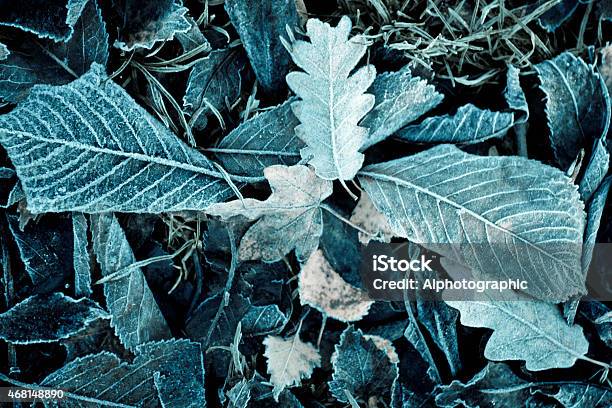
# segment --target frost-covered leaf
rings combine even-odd
[[[524,299],[504,301],[498,299],[489,301],[446,301],[450,306],[460,311],[460,320],[463,325],[471,327],[484,327],[494,330],[485,347],[484,356],[488,359],[494,361],[517,360],[525,360],[527,370],[534,371],[570,367],[587,353],[589,345],[583,333],[583,328],[577,325],[569,326],[556,305],[543,302]]]
[[[136,260],[123,231],[115,216],[111,214],[94,215],[90,218],[93,240],[93,250],[100,267],[102,275],[106,280],[104,284],[104,294],[108,309],[111,314],[111,324],[114,328],[117,335],[126,348],[133,351],[139,345],[152,341],[166,339],[171,337],[170,330],[159,307],[156,302],[143,274],[139,267],[130,267]]]
[[[94,62],[105,66],[108,59],[108,35],[97,1],[89,0],[85,6],[74,26],[74,32],[66,42],[56,42],[52,40],[31,40],[25,38],[18,42],[10,42],[15,47],[12,52],[4,62],[0,62],[0,78],[9,80],[0,80],[0,99],[14,103],[23,99],[34,85],[38,84],[61,85],[70,82],[88,71]]]
[[[200,342],[206,351],[205,361],[210,374],[220,378],[225,378],[231,357],[230,353],[225,350],[213,348],[217,347],[230,347],[233,342],[240,322],[250,307],[249,301],[238,294],[230,294],[227,302],[222,292],[206,299],[199,305],[186,322],[185,330],[189,338]]]
[[[472,379],[465,383],[455,379],[448,385],[439,386],[435,398],[436,406],[443,408],[454,408],[458,406],[464,406],[468,408],[514,408],[525,405],[525,401],[531,396],[530,383],[517,377],[508,366],[502,363],[488,363],[483,370],[476,374]]]
[[[306,26],[307,32],[310,42],[297,41],[290,45],[290,52],[294,61],[304,72],[295,71],[288,74],[286,79],[289,86],[301,100],[292,104],[292,109],[301,123],[295,130],[297,135],[307,146],[300,151],[302,157],[314,166],[317,176],[327,180],[351,180],[362,166],[364,156],[359,151],[366,139],[369,130],[358,125],[363,116],[371,110],[374,105],[374,96],[365,93],[374,80],[376,72],[372,65],[366,65],[350,75],[367,50],[365,39],[360,37],[349,38],[351,27],[351,20],[345,15],[335,28],[317,19],[309,19]]]
[[[521,115],[515,115],[515,123],[526,122],[529,117],[529,109],[525,94],[520,83],[520,69],[508,64],[506,76],[506,87],[504,91],[504,97],[509,108]]]
[[[28,2],[11,2],[10,6],[6,3],[0,10],[0,25],[14,27],[36,34],[39,38],[49,38],[55,41],[65,41],[70,38],[73,32],[75,24],[82,11],[89,0],[48,0],[35,4]]]
[[[612,404],[612,391],[606,386],[598,384],[583,384],[577,383],[568,383],[560,385],[557,392],[546,392],[547,395],[560,402],[564,407],[573,408],[585,407],[594,408],[609,408]]]
[[[398,71],[379,74],[376,78],[368,91],[375,96],[375,104],[373,108],[365,117],[360,124],[370,130],[361,149],[362,150],[383,140],[437,106],[443,100],[443,95],[437,92],[434,86],[428,84],[426,80],[417,77],[413,77],[409,67],[405,67]]]
[[[348,393],[354,398],[367,401],[372,397],[384,398],[388,403],[399,374],[397,363],[391,361],[386,351],[378,347],[372,339],[365,338],[361,330],[349,326],[341,335],[340,343],[335,346],[335,351],[332,357],[333,372],[332,379],[329,383],[331,393],[339,401],[345,403],[349,401]]]
[[[387,218],[396,236],[401,236],[471,267],[476,273],[491,277],[529,279],[528,293],[536,297],[560,301],[585,291],[585,278],[580,271],[580,256],[584,226],[584,210],[576,188],[561,171],[538,162],[518,157],[484,157],[467,154],[451,145],[442,145],[412,156],[384,163],[369,166],[360,172],[361,184],[376,206]],[[541,259],[535,263],[529,259]],[[451,249],[448,244],[456,244]],[[466,246],[459,243],[472,243]]]
[[[192,17],[186,16],[186,18],[190,25],[189,31],[185,32],[176,32],[176,38],[181,44],[183,51],[187,52],[195,50],[196,48],[201,50],[201,52],[207,51],[211,51],[211,47],[209,42],[200,29],[196,21]]]
[[[94,302],[88,299],[75,300],[61,293],[55,293],[47,295],[34,295],[19,303],[0,315],[0,338],[10,343],[21,344],[47,343],[69,338],[85,329],[90,323],[98,319],[109,318],[108,314]]]
[[[302,267],[299,276],[299,293],[301,305],[310,305],[325,315],[332,318],[345,322],[359,321],[368,313],[370,306],[374,303],[364,291],[354,287],[345,281],[331,266],[324,256],[322,250],[316,250]]]
[[[247,408],[249,402],[251,398],[251,388],[253,384],[253,380],[242,379],[241,381],[237,383],[228,391],[227,396],[229,400],[228,408]]]
[[[278,401],[279,396],[284,389],[295,385],[300,385],[301,379],[310,377],[314,368],[319,367],[321,363],[321,357],[316,348],[309,343],[302,342],[297,333],[294,336],[286,338],[271,336],[266,337],[263,342],[265,349],[264,355],[267,360],[267,370],[270,375],[270,380],[274,387],[273,391],[274,399]]]
[[[10,53],[10,52],[6,46],[5,44],[0,43],[0,61],[7,59]]]
[[[24,194],[14,169],[10,168],[0,167],[0,208],[7,208],[17,203],[25,198]]]
[[[382,242],[390,242],[393,237],[393,231],[386,218],[374,205],[368,194],[363,192],[351,216],[350,221],[363,229],[373,235],[373,236],[359,232],[359,241],[362,243],[367,245],[370,240],[376,240]]]
[[[568,52],[566,52],[551,60],[533,66],[538,74],[540,82],[540,89],[544,92],[546,99],[546,113],[551,144],[557,162],[562,169],[566,170],[576,158],[581,148],[588,147],[597,139],[606,134],[609,127],[610,117],[610,101],[606,86],[600,74],[596,72],[593,67],[588,65],[581,59]]]
[[[587,218],[584,236],[584,240],[582,256],[582,269],[585,274],[588,270],[592,259],[593,252],[597,241],[597,236],[600,226],[602,216],[606,203],[610,188],[612,184],[612,176],[608,176],[601,184],[597,190],[593,195],[592,199],[587,208]]]
[[[546,11],[539,19],[539,24],[549,32],[553,32],[572,16],[579,4],[579,0],[561,0],[555,5]]]
[[[36,222],[29,222],[22,231],[19,216],[12,214],[7,216],[10,231],[15,241],[20,258],[23,263],[26,272],[33,284],[33,293],[48,293],[57,291],[63,288],[65,280],[72,274],[73,268],[72,256],[74,251],[70,244],[73,242],[71,221],[69,217],[55,216],[44,216]]]
[[[206,406],[204,387],[204,371],[201,348],[198,344],[185,340],[171,340],[160,342],[151,342],[138,346],[135,351],[136,356],[132,363],[123,362],[114,354],[105,352],[76,359],[46,377],[41,384],[47,387],[60,388],[70,393],[59,405],[63,407],[104,406],[155,406],[161,405],[157,397],[161,397],[162,406],[167,407],[201,408]],[[45,406],[59,406],[49,399]]]
[[[32,213],[74,211],[93,213],[112,211],[156,213],[191,209],[200,210],[231,195],[231,191],[222,179],[211,177],[217,174],[212,164],[201,154],[190,148],[141,107],[121,88],[106,77],[101,66],[94,64],[92,70],[74,82],[60,87],[36,86],[25,101],[8,114],[0,116],[0,142],[6,149],[16,169],[26,195],[29,209]]]
[[[242,329],[244,336],[259,336],[279,332],[286,324],[288,322],[288,318],[281,311],[276,303],[271,305],[259,306],[252,306],[242,318],[241,321]]]
[[[213,51],[206,57],[193,66],[189,76],[183,103],[186,112],[192,115],[192,121],[197,128],[204,128],[207,122],[206,118],[216,110],[219,114],[227,111],[227,103],[232,104],[240,97],[242,79],[246,68],[247,60],[243,50],[231,48]]]
[[[317,178],[310,167],[298,165],[289,167],[279,165],[266,168],[264,174],[270,185],[272,193],[268,199],[264,201],[249,198],[211,205],[207,210],[209,214],[227,219],[238,216],[244,216],[251,220],[258,220],[243,236],[240,243],[239,254],[241,260],[250,260],[261,259],[266,262],[274,262],[279,260],[295,248],[298,260],[305,261],[316,248],[323,229],[321,204],[332,192],[332,182]]]
[[[610,160],[610,154],[604,137],[596,139],[591,156],[586,168],[585,173],[580,181],[579,191],[584,202],[588,202],[599,186],[608,172]]]
[[[215,153],[221,161],[227,171],[233,174],[252,176],[261,176],[265,168],[277,164],[292,165],[297,163],[300,159],[299,149],[304,146],[303,142],[297,137],[294,130],[299,122],[291,110],[291,100],[256,116],[243,123],[223,138],[217,147],[207,150]]]
[[[259,82],[264,90],[269,93],[282,93],[286,88],[285,77],[289,70],[291,61],[289,55],[282,45],[280,37],[286,33],[286,27],[293,29],[297,28],[299,21],[295,0],[225,0],[225,8],[233,25],[237,31],[249,57],[251,64]]]
[[[90,296],[92,292],[91,285],[91,271],[90,258],[88,250],[88,239],[87,235],[88,227],[87,220],[83,214],[79,213],[72,213],[73,233],[74,237],[73,244],[74,287],[74,292],[77,297],[85,297]]]
[[[172,40],[177,33],[186,33],[191,29],[191,25],[186,16],[188,9],[182,6],[182,2],[164,0],[151,2],[149,4],[133,0],[116,0],[116,7],[123,12],[124,25],[120,38],[115,41],[114,46],[119,49],[127,52],[140,49],[152,49],[156,43]]]
[[[468,144],[481,142],[492,138],[503,137],[514,124],[514,114],[510,112],[502,112],[479,108],[471,104],[460,106],[456,113],[447,115],[430,117],[415,125],[408,126],[397,132],[397,137],[408,142],[419,143],[445,143]]]

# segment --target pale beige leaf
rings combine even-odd
[[[372,340],[376,347],[386,353],[391,363],[395,364],[399,363],[399,357],[391,341],[380,336],[376,335],[367,335],[367,334],[363,336],[367,340]]]
[[[366,245],[372,240],[389,243],[390,242],[394,234],[385,216],[377,210],[367,193],[363,192],[354,210],[350,219],[351,222],[360,227],[374,236],[367,235],[361,232],[358,233],[358,238],[360,242]]]
[[[299,334],[295,335],[285,339],[275,336],[269,336],[264,339],[265,350],[264,355],[267,359],[268,371],[273,388],[273,393],[274,397],[277,402],[280,394],[285,388],[295,385],[300,385],[302,378],[309,378],[314,368],[320,366],[321,362],[321,356],[315,347],[309,343],[302,342],[299,338]]]
[[[310,305],[329,317],[345,322],[351,322],[360,320],[368,313],[370,306],[374,303],[369,297],[365,291],[354,287],[348,283],[336,272],[325,258],[321,250],[317,250],[310,257],[299,274],[299,294],[302,305]]]
[[[264,175],[269,183],[272,193],[265,202],[254,199],[235,200],[230,202],[212,205],[206,210],[210,214],[227,220],[237,216],[244,216],[251,220],[258,220],[242,237],[239,250],[240,260],[250,260],[261,259],[266,262],[277,262],[294,249],[298,260],[302,262],[316,249],[323,229],[321,202],[332,193],[332,182],[318,178],[310,167],[300,165],[292,166],[275,165],[265,168]]]

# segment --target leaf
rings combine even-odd
[[[247,408],[249,402],[251,398],[251,388],[253,384],[253,380],[242,379],[241,381],[237,383],[228,391],[227,396],[229,400],[228,408]]]
[[[330,391],[339,402],[347,403],[349,399],[347,395],[367,401],[372,397],[384,398],[389,401],[399,374],[397,364],[392,362],[385,351],[378,348],[372,339],[365,338],[361,330],[349,326],[342,334],[340,338],[340,343],[335,346],[335,351],[332,357],[333,372],[332,379],[329,383]]]
[[[0,26],[15,27],[25,31],[33,33],[41,38],[49,38],[57,42],[69,40],[74,30],[74,26],[83,9],[89,0],[49,0],[34,6],[27,2],[14,2],[9,6],[3,7],[0,11]]]
[[[549,9],[540,17],[538,21],[541,26],[549,32],[554,32],[558,28],[573,15],[578,6],[579,2],[578,0],[562,0]]]
[[[111,214],[93,215],[90,220],[93,238],[93,249],[100,267],[102,275],[106,280],[104,284],[104,294],[108,309],[111,314],[111,324],[122,343],[128,349],[133,351],[140,345],[151,341],[171,338],[171,333],[162,313],[157,304],[140,268],[131,266],[136,260],[123,231],[116,217]]]
[[[558,391],[555,393],[547,393],[545,394],[555,399],[565,407],[581,407],[604,408],[612,406],[612,391],[611,391],[603,386],[597,385],[573,383],[568,383],[560,386]]]
[[[41,385],[53,388],[60,388],[70,393],[61,403],[62,407],[76,407],[85,405],[108,406],[116,406],[122,404],[136,406],[159,406],[158,393],[165,393],[160,398],[164,407],[206,407],[204,391],[204,368],[202,364],[202,354],[199,344],[185,340],[170,340],[161,342],[152,342],[138,346],[135,351],[136,356],[132,363],[123,362],[113,354],[105,352],[76,359],[45,378]]]
[[[157,2],[151,2],[149,13],[143,10],[144,5],[137,1],[129,0],[124,0],[117,3],[125,3],[125,6],[118,6],[120,10],[124,10],[124,21],[128,21],[128,27],[125,28],[118,39],[114,42],[114,47],[126,52],[142,49],[150,50],[154,47],[156,43],[168,41],[173,39],[177,33],[186,33],[191,29],[191,25],[186,16],[188,9],[185,7],[181,7],[182,3],[164,1],[162,5]]]
[[[216,115],[227,111],[227,103],[232,104],[240,97],[243,72],[246,68],[247,58],[240,49],[229,49],[214,50],[206,57],[194,65],[190,73],[183,102],[186,112],[192,115],[192,120],[197,128],[204,128],[207,122],[206,117],[212,113]]]
[[[551,60],[534,65],[541,84],[540,89],[544,92],[546,99],[546,106],[545,111],[548,123],[549,135],[554,154],[557,162],[562,169],[567,169],[577,156],[579,151],[583,146],[592,144],[594,140],[608,133],[610,118],[610,102],[608,93],[602,77],[581,59],[576,57],[568,51]]]
[[[34,87],[28,98],[10,113],[0,117],[0,142],[6,149],[16,169],[26,195],[29,209],[32,213],[74,211],[93,213],[113,211],[154,213],[204,208],[231,195],[231,191],[221,179],[215,179],[216,171],[207,159],[181,141],[135,102],[125,91],[106,77],[101,66],[94,64],[91,71],[72,83],[60,87],[40,86]]]
[[[241,320],[242,331],[245,336],[260,336],[272,333],[279,333],[288,322],[288,317],[284,315],[276,304],[271,305],[259,306],[254,306],[250,307]]]
[[[513,110],[515,113],[516,124],[523,123],[527,121],[529,117],[529,109],[525,94],[520,83],[520,69],[508,64],[507,68],[506,79],[506,87],[504,91],[504,97],[509,108]]]
[[[296,385],[300,385],[301,379],[310,377],[314,368],[319,367],[321,363],[321,357],[315,347],[308,343],[302,342],[299,338],[297,332],[294,336],[286,338],[271,336],[266,337],[263,342],[265,349],[264,355],[267,360],[267,370],[270,375],[270,381],[274,386],[273,393],[275,401],[278,401],[279,396],[284,389]]]
[[[223,138],[217,147],[207,150],[214,153],[223,164],[226,170],[233,174],[252,176],[260,176],[266,167],[278,164],[291,165],[298,163],[300,156],[299,150],[304,144],[296,137],[294,129],[299,123],[297,119],[291,110],[291,100],[259,114],[243,123]]]
[[[368,49],[362,37],[348,38],[351,28],[351,20],[345,16],[340,21],[335,28],[316,19],[309,19],[306,25],[307,35],[311,42],[297,41],[288,47],[294,62],[306,72],[290,72],[286,79],[289,86],[301,100],[292,104],[293,111],[301,123],[295,129],[297,136],[308,146],[300,150],[301,157],[314,167],[317,175],[325,180],[351,180],[362,166],[364,156],[359,151],[366,139],[368,130],[357,125],[363,116],[371,110],[374,105],[374,96],[365,93],[375,79],[375,67],[367,65],[350,74]]]
[[[176,35],[177,40],[180,42],[184,52],[192,51],[196,49],[200,49],[200,52],[206,51],[210,52],[211,48],[210,44],[200,29],[196,21],[191,17],[187,15],[185,17],[189,23],[190,27],[189,31],[183,33],[181,32],[177,32]]]
[[[610,188],[612,184],[612,176],[608,176],[601,184],[597,190],[593,195],[592,199],[588,206],[587,213],[587,218],[584,236],[585,235],[582,254],[582,269],[583,273],[587,273],[592,260],[593,252],[597,243],[597,235],[599,230],[603,212],[605,207]]]
[[[451,145],[442,145],[412,156],[366,167],[360,174],[359,181],[379,211],[386,216],[395,234],[466,265],[478,274],[501,279],[529,279],[527,292],[534,297],[560,301],[585,291],[585,277],[579,272],[584,224],[583,205],[571,180],[558,170],[535,161],[517,157],[484,157],[467,154]],[[542,259],[535,263],[530,259]]]
[[[606,145],[605,136],[596,140],[593,149],[590,160],[586,167],[585,173],[580,181],[579,190],[581,197],[584,202],[588,202],[602,182],[608,172],[610,160],[610,154]]]
[[[24,194],[14,169],[0,167],[0,190],[0,208],[8,208],[17,203],[24,198]]]
[[[521,298],[507,301],[498,300],[486,301],[445,301],[448,305],[460,311],[462,325],[473,327],[484,327],[494,330],[485,347],[484,356],[488,359],[494,361],[517,360],[525,360],[527,370],[538,371],[556,368],[564,368],[573,366],[577,359],[582,359],[588,351],[589,345],[580,326],[569,326],[555,305]]]
[[[63,289],[65,280],[71,275],[73,270],[72,249],[69,243],[73,240],[71,228],[71,221],[68,217],[52,216],[46,216],[34,223],[28,223],[22,231],[18,215],[7,215],[9,229],[15,241],[20,258],[23,263],[25,270],[33,285],[33,292],[41,294],[54,292]]]
[[[289,55],[281,43],[280,36],[285,34],[286,27],[296,28],[299,23],[295,0],[226,0],[225,8],[233,25],[238,33],[248,55],[258,80],[265,92],[270,94],[281,93],[286,89],[285,77],[289,70],[291,61]]]
[[[442,385],[437,388],[437,394],[435,398],[436,406],[443,408],[453,408],[460,405],[470,408],[513,408],[525,405],[525,401],[531,396],[530,388],[532,384],[517,377],[508,366],[502,363],[488,363],[483,370],[476,374],[472,379],[465,383],[455,379],[448,385]]]
[[[79,213],[72,213],[73,233],[74,237],[73,244],[73,250],[74,280],[74,292],[77,297],[86,297],[92,295],[91,282],[91,271],[90,258],[88,250],[88,240],[87,235],[88,227],[87,220],[83,214]]]
[[[61,293],[55,293],[47,295],[34,295],[17,304],[10,309],[0,315],[0,338],[10,343],[17,344],[30,344],[54,342],[74,336],[83,330],[92,322],[98,319],[108,318],[108,314],[94,302],[88,299],[75,300]]]
[[[0,61],[7,59],[10,54],[10,52],[8,49],[5,44],[0,43]]]
[[[429,85],[427,81],[413,76],[408,65],[396,72],[389,72],[378,75],[368,91],[375,96],[375,107],[365,116],[360,125],[370,130],[361,149],[361,151],[385,139],[437,106],[443,100],[443,95],[437,92],[433,85]]]
[[[373,235],[374,236],[367,235],[360,231],[359,234],[359,240],[362,244],[367,245],[372,240],[389,243],[393,237],[393,231],[384,215],[377,210],[367,193],[363,192],[351,216],[350,221],[361,228]]]
[[[421,123],[403,128],[397,133],[397,137],[403,140],[414,143],[446,143],[467,144],[478,143],[493,138],[503,137],[514,124],[514,114],[509,112],[494,112],[487,109],[481,109],[471,104],[460,106],[455,114],[431,117],[424,119]]]
[[[0,80],[0,99],[15,103],[25,98],[32,87],[37,84],[62,85],[67,83],[86,73],[90,68],[91,64],[95,62],[105,66],[108,59],[108,37],[105,24],[96,1],[92,0],[87,2],[74,27],[74,33],[64,42],[56,42],[52,40],[38,40],[26,38],[19,42],[11,43],[15,47],[4,63],[0,63],[0,78],[10,78],[10,80]]]
[[[290,167],[279,165],[268,167],[264,170],[264,176],[269,182],[272,193],[267,200],[246,199],[211,205],[206,212],[226,220],[232,217],[241,216],[257,221],[243,236],[240,243],[239,254],[240,260],[250,260],[261,259],[266,262],[274,262],[280,260],[294,248],[299,261],[304,261],[316,248],[323,229],[321,206],[322,201],[332,194],[332,182],[318,179],[309,167],[298,165]]]
[[[365,291],[354,287],[345,281],[331,266],[324,256],[322,250],[316,250],[302,267],[299,276],[299,282],[298,287],[301,305],[311,305],[326,316],[345,322],[359,321],[368,313],[370,306],[375,302],[369,298]]]

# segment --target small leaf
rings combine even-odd
[[[207,213],[227,219],[237,216],[244,216],[251,220],[258,220],[241,239],[239,251],[240,260],[250,260],[261,259],[266,262],[276,262],[294,249],[299,260],[304,261],[316,248],[323,229],[321,210],[321,202],[332,193],[332,182],[319,179],[309,167],[298,165],[290,167],[278,165],[269,167],[264,170],[264,175],[269,182],[272,193],[267,200],[245,199],[212,205],[207,209]]]
[[[206,406],[204,387],[204,368],[202,364],[202,354],[200,346],[187,340],[172,340],[160,342],[152,342],[138,346],[135,350],[136,356],[132,363],[123,362],[113,354],[105,352],[76,359],[45,378],[41,385],[53,388],[60,388],[70,393],[61,403],[61,406],[76,407],[85,405],[106,406],[116,406],[122,404],[132,406],[159,406],[158,395],[163,407],[199,408]]]
[[[331,266],[324,256],[322,250],[316,250],[302,267],[299,277],[299,293],[301,305],[310,305],[325,315],[343,322],[359,321],[368,313],[370,306],[374,303],[363,290],[354,287],[346,282]]]
[[[225,0],[225,8],[233,25],[238,33],[248,55],[258,80],[265,92],[279,94],[286,90],[285,76],[289,71],[291,61],[288,53],[283,47],[280,38],[286,31],[286,27],[293,29],[297,27],[299,23],[295,0]]]
[[[241,381],[237,383],[228,391],[227,396],[229,400],[228,408],[247,408],[249,402],[251,398],[251,388],[253,384],[253,380],[242,379]]]
[[[504,91],[504,97],[509,108],[513,110],[517,114],[516,123],[523,123],[527,121],[529,117],[529,109],[525,94],[520,83],[520,69],[508,64],[507,68],[506,79],[506,87]]]
[[[395,234],[466,265],[479,274],[490,277],[528,279],[528,293],[538,298],[562,301],[573,295],[585,292],[585,276],[581,273],[580,263],[584,224],[583,205],[571,180],[558,170],[535,161],[517,157],[484,157],[467,154],[451,145],[442,145],[412,156],[367,167],[360,172],[360,183],[376,206],[387,218]],[[530,260],[541,258],[546,267],[542,267]]]
[[[25,98],[32,87],[37,84],[62,85],[67,83],[86,73],[94,62],[105,66],[108,59],[108,36],[105,24],[96,0],[89,0],[85,6],[74,27],[74,31],[68,40],[64,42],[56,42],[52,40],[34,40],[27,37],[18,42],[10,43],[15,47],[4,63],[0,63],[0,78],[11,78],[11,81],[0,81],[0,99],[15,103]]]
[[[590,146],[593,141],[608,133],[610,118],[610,100],[605,84],[600,74],[594,71],[593,67],[588,65],[581,59],[568,52],[566,52],[553,59],[534,65],[540,80],[540,89],[544,92],[546,99],[546,105],[545,112],[547,117],[551,143],[556,160],[562,170],[567,169],[577,156],[579,152],[585,145]]]
[[[260,336],[268,334],[280,332],[287,323],[289,319],[281,311],[276,303],[271,305],[259,306],[254,306],[250,307],[246,314],[242,317],[241,321],[242,331],[245,336]]]
[[[187,33],[192,28],[186,17],[188,9],[181,6],[182,2],[163,2],[161,8],[158,3],[152,2],[150,6],[144,5],[131,0],[124,0],[118,3],[127,3],[123,6],[118,4],[118,10],[124,10],[124,14],[123,19],[128,25],[115,42],[114,47],[126,52],[141,49],[151,50],[156,43],[171,40],[174,38],[177,33]],[[151,8],[147,14],[146,10],[147,6]]]
[[[61,293],[54,293],[47,295],[34,295],[19,303],[0,315],[0,338],[10,343],[19,344],[29,344],[53,342],[69,338],[84,330],[90,323],[98,319],[104,319],[110,316],[94,302],[88,299],[75,300]]]
[[[207,150],[215,153],[221,161],[227,171],[233,174],[252,176],[261,176],[265,168],[276,164],[293,165],[298,163],[300,159],[299,149],[304,146],[302,141],[297,137],[294,130],[299,122],[291,110],[291,100],[259,114],[243,123],[223,138],[217,147]]]
[[[396,362],[392,362],[385,350],[378,347],[372,339],[365,338],[361,330],[349,326],[341,335],[340,343],[335,346],[335,351],[332,357],[333,372],[332,379],[329,383],[330,391],[337,400],[344,403],[349,401],[347,393],[353,397],[367,401],[372,397],[384,398],[388,403],[399,374]]]
[[[397,132],[397,137],[403,140],[414,143],[448,143],[465,144],[478,143],[493,138],[503,137],[514,124],[514,114],[510,112],[494,112],[487,109],[481,109],[471,104],[460,106],[455,115],[449,115],[430,117],[417,124],[406,127]]]
[[[204,128],[207,123],[206,117],[216,110],[216,115],[228,111],[227,103],[233,104],[240,96],[243,73],[246,69],[247,59],[242,50],[229,48],[220,50],[214,50],[206,57],[193,66],[188,79],[187,87],[183,101],[186,112],[192,115],[192,121],[197,128]]]
[[[513,408],[525,405],[525,401],[531,396],[530,383],[519,378],[512,372],[508,366],[502,363],[488,363],[483,370],[478,373],[466,383],[454,379],[449,385],[438,386],[435,401],[438,407],[445,408],[453,408],[463,404],[468,408]]]
[[[567,383],[560,386],[558,391],[555,393],[547,393],[545,394],[555,399],[565,407],[580,407],[607,408],[612,406],[612,391],[603,385],[593,384]]]
[[[28,208],[32,213],[74,211],[93,213],[113,211],[154,213],[204,208],[231,195],[231,190],[222,180],[214,177],[222,177],[207,159],[181,141],[133,100],[124,90],[106,77],[101,66],[94,64],[91,71],[72,83],[60,87],[36,86],[25,101],[8,114],[0,116],[0,141],[7,151],[16,169],[27,198]]]
[[[206,51],[210,52],[211,48],[210,44],[200,29],[196,21],[190,16],[185,16],[190,25],[189,31],[183,33],[181,32],[177,32],[176,35],[177,40],[180,42],[184,52],[194,51],[197,47],[202,52]]]
[[[273,393],[275,401],[278,401],[279,396],[284,389],[296,385],[300,385],[301,379],[310,377],[314,368],[319,367],[321,363],[321,357],[315,347],[308,343],[302,342],[299,338],[297,332],[294,336],[284,339],[280,337],[272,336],[266,337],[263,342],[266,348],[264,354],[267,360],[267,369],[270,376],[270,381],[274,386]]]
[[[308,146],[300,151],[302,158],[314,167],[317,175],[325,180],[351,180],[362,166],[364,156],[359,151],[366,139],[368,132],[366,128],[358,126],[359,121],[374,107],[374,96],[365,93],[374,80],[376,71],[371,64],[357,70],[354,74],[350,75],[367,50],[364,38],[359,37],[349,38],[351,27],[351,20],[345,15],[335,28],[316,19],[309,19],[306,26],[307,32],[310,42],[298,41],[290,45],[290,52],[294,62],[306,72],[292,72],[287,75],[287,83],[301,100],[292,104],[293,111],[301,123],[295,129],[297,136]]]
[[[577,360],[583,358],[587,352],[589,345],[580,326],[569,326],[556,306],[552,304],[524,299],[515,299],[508,301],[497,300],[489,301],[446,301],[450,306],[460,311],[462,325],[473,327],[485,327],[493,330],[493,334],[489,339],[485,348],[484,354],[486,358],[493,361],[522,360],[526,361],[526,368],[531,371],[538,371],[556,368],[564,368],[573,366]]]
[[[612,176],[608,176],[601,184],[593,196],[587,210],[587,219],[584,236],[585,234],[582,256],[582,271],[586,274],[589,269],[593,254],[594,249],[597,242],[597,235],[599,230],[603,212],[605,207],[610,188],[612,184]]]
[[[100,267],[102,276],[108,279],[104,284],[104,294],[108,308],[111,314],[111,324],[122,343],[127,349],[134,351],[139,345],[152,341],[170,338],[171,334],[163,315],[157,304],[140,268],[131,266],[136,260],[123,231],[116,217],[111,214],[91,216],[91,226],[93,238],[93,249]]]
[[[367,235],[360,231],[359,234],[359,241],[363,244],[367,245],[372,240],[389,243],[393,237],[393,231],[386,218],[374,205],[368,194],[363,192],[351,216],[350,221],[373,235]]]
[[[597,189],[601,184],[609,169],[610,158],[610,154],[606,145],[605,136],[596,140],[592,152],[591,157],[586,167],[585,173],[580,181],[579,190],[581,197],[584,202],[588,202]]]
[[[547,10],[539,19],[539,24],[549,32],[554,32],[558,28],[573,15],[579,4],[579,0],[561,0],[555,5]]]
[[[73,245],[74,283],[74,292],[77,297],[86,297],[92,295],[91,282],[91,271],[90,258],[88,250],[88,236],[87,238],[88,225],[87,220],[83,214],[79,213],[73,213],[72,216],[74,240]]]
[[[406,66],[399,71],[380,74],[376,77],[369,90],[375,97],[375,106],[365,117],[360,124],[370,130],[361,149],[361,151],[385,139],[437,106],[443,100],[443,95],[437,92],[434,86],[429,85],[427,81],[416,77],[412,77],[410,67]]]
[[[11,3],[10,7],[6,6],[0,10],[0,26],[4,26],[15,27],[25,31],[33,33],[41,38],[49,38],[57,42],[68,40],[72,34],[77,20],[85,6],[91,0],[50,0],[34,6],[27,2],[15,2]]]
[[[33,293],[49,293],[61,290],[64,286],[64,282],[73,273],[73,248],[69,245],[73,242],[71,221],[69,217],[55,216],[43,216],[37,223],[31,222],[21,229],[19,216],[11,214],[7,216],[9,229],[14,239],[26,272],[33,284]]]

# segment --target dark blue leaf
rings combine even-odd
[[[353,398],[365,401],[372,397],[390,401],[394,386],[399,375],[397,363],[392,361],[384,350],[378,348],[374,341],[365,337],[361,331],[350,326],[341,334],[340,343],[336,345],[332,358],[333,370],[332,379],[329,383],[330,391],[337,400],[346,403],[350,400],[349,393]]]
[[[90,258],[88,250],[88,225],[87,220],[82,213],[73,213],[72,218],[74,239],[73,244],[74,285],[74,292],[77,297],[90,296],[92,292],[91,285],[91,271]]]
[[[85,6],[89,0],[44,0],[46,1],[27,2],[23,1],[11,2],[10,6],[5,3],[0,9],[0,25],[15,27],[35,34],[41,38],[49,38],[55,41],[66,41],[72,34],[77,20]]]
[[[167,341],[146,343],[137,347],[135,351],[136,356],[132,363],[122,362],[116,355],[105,352],[76,359],[45,378],[41,385],[65,390],[68,394],[59,406],[65,407],[98,406],[117,406],[121,404],[133,406],[156,407],[161,403],[163,407],[201,408],[206,406],[204,391],[204,371],[201,348],[198,344],[184,340],[171,340]],[[48,401],[47,405],[58,406]]]
[[[583,201],[588,202],[602,182],[608,172],[610,160],[610,154],[606,144],[605,135],[604,137],[596,139],[589,162],[586,167],[585,173],[580,181],[579,190]]]
[[[104,22],[96,1],[92,0],[87,2],[82,13],[74,26],[74,31],[68,41],[57,43],[51,40],[31,40],[27,37],[20,41],[14,43],[15,47],[12,52],[4,62],[0,62],[0,78],[11,78],[11,80],[0,81],[0,99],[11,102],[18,102],[26,96],[32,86],[39,84],[61,85],[69,82],[86,73],[94,62],[105,66],[108,59],[108,36]]]
[[[21,344],[47,343],[66,339],[77,334],[86,328],[89,324],[98,319],[109,318],[109,315],[94,302],[88,299],[75,300],[61,293],[54,293],[47,295],[34,295],[19,303],[0,315],[0,338],[10,343]]]
[[[293,29],[297,28],[299,21],[295,0],[225,0],[225,8],[232,23],[236,29],[246,50],[257,78],[264,91],[272,94],[276,93],[280,95],[287,88],[285,77],[289,71],[291,59],[281,42],[280,37],[286,34],[286,27]]]
[[[585,229],[582,257],[582,270],[586,273],[589,268],[597,240],[597,236],[600,226],[602,216],[606,203],[612,181],[612,176],[608,176],[601,184],[597,190],[593,195],[593,197],[587,208],[587,221]]]
[[[578,0],[561,0],[560,2],[551,8],[542,15],[539,20],[540,25],[548,31],[553,32],[572,16],[578,6],[579,2]]]

